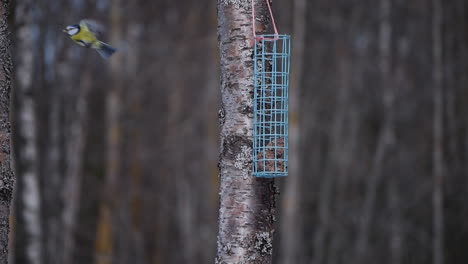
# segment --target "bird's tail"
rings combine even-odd
[[[105,59],[108,59],[112,54],[116,52],[116,49],[111,46],[110,45],[103,42],[100,42],[99,45],[100,46],[96,48],[97,52]]]

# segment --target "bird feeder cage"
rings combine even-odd
[[[256,36],[255,40],[254,55],[254,98],[253,105],[254,109],[253,130],[253,175],[257,177],[263,177],[270,178],[282,176],[287,176],[288,172],[288,95],[290,60],[290,35],[276,35],[264,35]]]

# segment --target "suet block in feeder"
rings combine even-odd
[[[290,35],[258,35],[255,37],[254,56],[254,97],[253,104],[254,108],[253,133],[253,175],[257,177],[263,177],[270,178],[282,176],[287,176],[288,172],[288,94],[290,63]]]

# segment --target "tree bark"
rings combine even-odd
[[[221,95],[222,103],[219,117],[221,126],[220,159],[219,163],[220,175],[220,199],[218,243],[216,263],[272,263],[272,245],[274,229],[275,197],[276,188],[273,179],[256,178],[252,176],[252,140],[253,76],[252,43],[253,37],[250,1],[218,0],[218,29],[221,63]],[[268,15],[265,1],[254,0],[257,20],[257,33],[262,33],[266,28]]]
[[[0,158],[0,244],[0,264],[8,264],[8,248],[9,226],[10,207],[12,198],[14,183],[14,175],[10,166],[10,140],[11,136],[10,117],[10,98],[11,82],[12,62],[10,52],[10,35],[8,27],[8,9],[10,4],[8,0],[3,0],[0,5],[0,62],[2,66],[0,70]]]

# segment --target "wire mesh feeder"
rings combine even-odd
[[[254,52],[254,104],[253,141],[253,174],[257,177],[265,177],[270,178],[282,176],[287,176],[288,172],[288,95],[290,60],[290,35],[263,35],[256,38]]]

